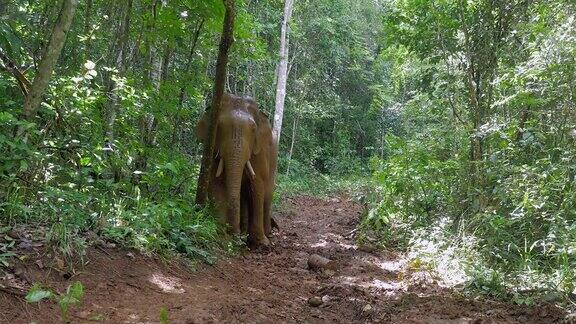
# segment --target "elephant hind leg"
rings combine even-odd
[[[275,222],[272,218],[271,214],[272,212],[272,195],[267,195],[264,200],[264,226],[265,236],[270,237],[272,232],[272,228]],[[276,226],[277,228],[277,223]]]
[[[252,200],[253,204],[252,205],[252,221],[250,225],[249,240],[252,245],[259,246],[269,246],[270,242],[268,238],[265,234],[264,225],[264,197],[256,189],[253,193]]]

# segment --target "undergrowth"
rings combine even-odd
[[[567,158],[565,164],[560,160],[552,164],[545,158],[529,164],[514,165],[512,158],[491,161],[484,166],[490,177],[492,190],[483,194],[489,197],[481,206],[475,201],[478,191],[471,191],[467,175],[469,168],[458,152],[448,159],[442,152],[444,143],[434,143],[422,139],[410,140],[389,137],[387,142],[392,151],[386,160],[373,160],[373,189],[368,196],[370,208],[362,224],[363,234],[376,238],[380,245],[406,251],[409,259],[429,263],[446,283],[465,286],[469,290],[500,298],[512,298],[519,303],[529,303],[536,296],[566,300],[573,299],[575,288],[573,211],[566,198],[574,194],[570,177],[566,176],[572,167]],[[561,196],[555,196],[558,187],[563,189]]]
[[[58,173],[52,176],[54,180],[33,188],[21,188],[13,186],[6,191],[9,197],[0,207],[0,228],[9,228],[17,226],[27,226],[35,239],[45,241],[48,248],[57,254],[70,266],[83,261],[88,247],[102,241],[113,242],[127,248],[134,248],[144,252],[166,257],[177,253],[191,259],[210,263],[214,261],[216,251],[226,248],[226,244],[221,237],[221,230],[209,207],[201,209],[194,205],[195,189],[195,181],[181,182],[182,176],[175,176],[189,172],[193,178],[197,173],[195,165],[178,159],[172,162],[155,164],[153,172],[143,174],[139,185],[127,182],[115,182],[105,176],[95,177],[91,174],[82,174],[83,170],[79,171],[62,184],[63,175]],[[15,254],[5,248],[6,252],[0,251],[2,260]],[[96,169],[97,165],[89,165],[90,169]],[[69,174],[71,169],[62,170]]]
[[[369,178],[365,175],[359,175],[335,176],[313,172],[309,174],[291,175],[279,174],[276,181],[277,185],[275,193],[275,197],[277,202],[281,196],[309,195],[319,197],[326,197],[345,194],[357,197],[363,197],[369,185]]]

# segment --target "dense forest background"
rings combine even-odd
[[[278,196],[295,192],[324,193],[323,187],[346,189],[366,203],[367,211],[363,223],[364,239],[410,251],[418,264],[426,263],[489,294],[504,294],[508,287],[559,291],[569,298],[574,290],[576,241],[575,171],[576,117],[574,111],[576,26],[573,0],[447,0],[429,1],[407,0],[296,0],[290,24],[290,49],[284,129],[280,141]],[[92,234],[157,253],[178,253],[212,262],[214,248],[231,248],[219,239],[219,229],[208,210],[193,206],[201,152],[194,133],[196,122],[210,101],[224,10],[222,1],[80,0],[62,51],[38,109],[29,109],[28,89],[39,72],[54,25],[63,16],[61,1],[0,1],[0,224],[4,229],[21,224],[36,224],[51,246],[71,264],[83,254]],[[263,110],[273,115],[283,5],[282,1],[243,0],[236,2],[236,20],[225,91],[255,98]],[[1,243],[0,262],[9,262],[11,246]]]

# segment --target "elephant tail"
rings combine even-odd
[[[280,231],[280,227],[279,227],[278,223],[274,217],[271,217],[271,226],[274,230],[274,228],[279,231]]]

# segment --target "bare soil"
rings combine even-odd
[[[360,206],[345,198],[322,199],[302,196],[285,199],[283,212],[276,213],[282,230],[273,237],[274,246],[271,250],[254,252],[246,251],[237,257],[223,258],[214,266],[205,265],[194,271],[179,262],[166,263],[155,258],[113,247],[90,248],[87,257],[88,263],[70,278],[60,272],[45,266],[32,254],[0,280],[0,323],[57,323],[61,320],[58,306],[54,303],[27,304],[23,299],[24,291],[37,281],[62,293],[73,280],[82,282],[86,292],[82,305],[71,312],[71,323],[103,322],[108,323],[159,323],[161,308],[168,310],[169,323],[362,323],[366,322],[399,323],[551,323],[561,321],[565,315],[563,311],[552,305],[546,304],[529,307],[477,298],[468,299],[453,291],[439,286],[431,276],[414,274],[403,265],[399,255],[389,251],[380,251],[355,245],[354,234],[362,210]],[[330,259],[328,269],[308,270],[308,258],[314,254]]]

